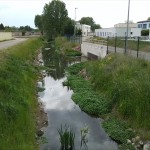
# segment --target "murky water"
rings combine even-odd
[[[66,62],[66,59],[59,56],[54,55],[53,56],[52,51],[48,50],[43,52],[43,57],[45,66],[50,67],[49,72],[48,70],[47,75],[44,79],[43,86],[46,90],[43,92],[39,93],[41,101],[43,102],[48,116],[48,126],[45,128],[44,137],[46,137],[48,143],[42,144],[40,147],[41,150],[60,150],[60,145],[59,138],[58,129],[60,129],[61,125],[66,125],[70,126],[75,133],[75,150],[84,150],[88,148],[88,150],[117,150],[117,144],[111,140],[105,132],[101,125],[102,120],[99,118],[95,118],[90,116],[85,113],[72,101],[71,97],[73,93],[74,92],[66,87],[63,87],[62,83],[66,78],[64,72],[64,68],[69,64],[79,61],[79,59],[77,60],[72,60],[74,61],[68,60]],[[83,127],[88,126],[88,132],[87,137],[88,141],[87,143],[87,147],[81,146],[81,139],[80,132],[81,128],[85,128]]]

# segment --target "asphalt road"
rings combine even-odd
[[[18,44],[28,39],[29,38],[15,38],[14,40],[4,41],[5,42],[0,42],[0,50],[3,49],[5,49]]]

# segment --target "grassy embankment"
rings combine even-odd
[[[138,131],[136,134],[140,134],[143,139],[150,139],[149,135],[150,131],[150,126],[149,124],[150,120],[149,116],[150,112],[150,63],[145,61],[119,55],[111,55],[102,60],[94,61],[90,61],[84,64],[77,64],[72,66],[67,69],[69,73],[68,80],[63,85],[69,85],[74,91],[72,98],[82,109],[92,115],[105,117],[109,118],[104,121],[103,126],[110,136],[119,143],[125,148],[126,146],[130,149],[133,149],[126,143],[128,138],[129,140],[136,135],[130,128],[130,126]],[[86,68],[85,71],[81,69]],[[84,79],[87,78],[87,80]]]
[[[42,40],[36,38],[34,39],[30,39],[25,42],[12,47],[5,50],[0,50],[0,149],[4,150],[8,149],[19,150],[35,150],[37,147],[35,137],[35,117],[34,113],[37,108],[36,93],[36,88],[37,72],[33,64],[33,60],[35,56],[36,52],[42,45]]]
[[[140,41],[139,46],[139,51],[148,52],[150,52],[150,42],[142,41]],[[129,49],[137,51],[137,46],[138,42],[133,40],[128,40],[128,47]],[[125,41],[121,38],[117,38],[117,47],[121,48],[125,48]],[[98,37],[94,37],[94,38],[90,40],[93,41],[95,43],[97,43],[102,40],[107,41],[107,39]],[[115,38],[110,38],[109,40],[109,44],[107,45],[114,47],[115,47]]]
[[[55,40],[55,45],[57,52],[62,53],[60,54],[65,55],[71,57],[77,56],[81,56],[81,52],[78,50],[79,46],[79,44],[75,43],[74,43],[67,41],[67,39],[63,37],[57,37]]]

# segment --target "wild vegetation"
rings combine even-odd
[[[57,52],[62,54],[66,56],[81,56],[81,52],[77,49],[79,46],[79,44],[75,43],[74,43],[67,41],[67,39],[63,37],[57,37],[55,40],[55,47]]]
[[[150,101],[149,96],[150,82],[150,77],[149,75],[150,65],[148,61],[135,59],[131,57],[127,57],[122,55],[111,55],[102,60],[94,61],[90,61],[83,63],[76,64],[67,68],[68,76],[67,81],[64,82],[64,85],[69,86],[73,89],[74,93],[72,99],[79,105],[81,109],[90,114],[95,116],[99,116],[108,118],[103,122],[103,126],[110,137],[116,141],[121,144],[119,149],[134,149],[133,145],[127,144],[127,139],[131,139],[137,134],[131,127],[137,130],[138,134],[140,134],[143,139],[150,139],[149,135],[150,131],[149,121],[150,107]]]
[[[61,142],[61,150],[73,150],[74,148],[75,132],[74,134],[73,128],[72,130],[69,126],[65,125],[63,128],[62,124],[60,129],[58,129],[60,144]]]
[[[103,60],[101,60],[93,62],[89,62],[86,68],[89,75],[90,75],[92,84],[97,91],[103,94],[109,99],[111,99],[112,102],[115,107],[123,117],[130,120],[134,125],[139,127],[150,128],[149,124],[150,120],[149,116],[150,112],[150,75],[149,77],[150,71],[150,65],[148,61],[135,59],[131,57],[127,57],[120,55],[111,55],[109,56]]]
[[[42,43],[41,39],[35,39],[30,39],[25,42],[18,45],[12,47],[4,51],[2,50],[0,54],[0,94],[0,133],[0,149],[4,149],[27,150],[27,149],[31,150],[35,150],[37,147],[35,139],[35,117],[34,113],[37,107],[36,94],[36,87],[37,71],[33,65],[33,60],[35,56],[36,51],[41,47]]]

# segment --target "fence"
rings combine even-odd
[[[111,52],[117,53],[116,52],[128,54],[138,58],[138,57],[142,58],[143,57],[144,59],[145,55],[150,55],[150,44],[150,40],[144,41],[143,42],[143,38],[139,37],[129,38],[128,39],[126,43],[126,38],[124,37],[119,37],[115,36],[117,37],[107,37],[106,39],[97,37],[93,38],[87,40],[87,42],[96,44],[103,45],[107,46],[107,54]],[[149,52],[149,53],[145,53],[148,52]]]
[[[66,36],[67,40],[71,42],[81,44],[82,42],[83,37],[81,36]]]

